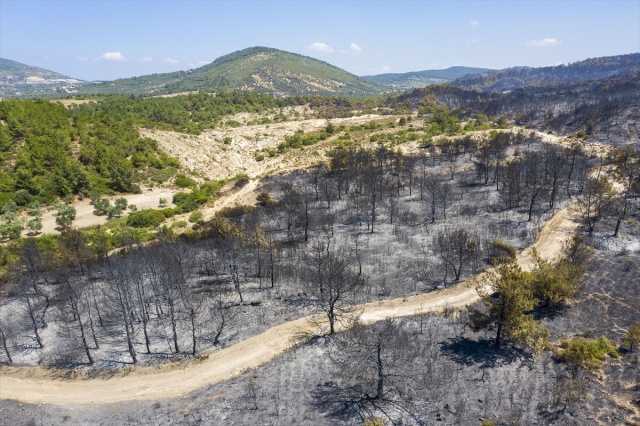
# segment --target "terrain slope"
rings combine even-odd
[[[278,96],[316,95],[325,96],[358,96],[383,92],[384,88],[322,61],[301,55],[264,47],[252,47],[221,56],[211,63],[196,69],[171,73],[157,74],[88,85],[81,89],[80,93],[111,93],[168,94],[195,91],[218,92],[239,91],[260,93]]]
[[[60,371],[38,367],[3,367],[0,371],[0,399],[16,400],[30,403],[69,404],[100,404],[131,400],[155,400],[180,396],[200,388],[227,380],[245,371],[262,365],[291,348],[307,340],[309,335],[317,332],[322,325],[321,316],[309,316],[281,324],[232,346],[189,362],[168,364],[158,367],[138,367],[120,371],[109,377],[80,377],[80,373],[70,378],[60,378]],[[419,312],[437,312],[447,307],[462,308],[477,301],[479,297],[476,288],[488,279],[485,271],[455,286],[438,291],[409,297],[365,304],[353,308],[363,322],[370,323],[393,317],[411,316]],[[573,233],[577,226],[573,220],[575,213],[569,208],[558,211],[541,230],[534,246],[521,252],[517,261],[525,269],[529,269],[534,265],[530,249],[535,248],[543,258],[554,259],[560,251],[563,241]]]

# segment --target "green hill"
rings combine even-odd
[[[492,71],[491,69],[456,66],[440,70],[427,70],[414,72],[400,73],[388,73],[361,77],[365,80],[374,83],[389,86],[395,89],[407,89],[424,87],[429,85],[445,83],[467,75],[477,74]]]
[[[77,86],[83,83],[82,81],[45,69],[28,65],[8,59],[0,58],[0,96],[5,97],[13,97],[22,95],[57,94],[60,90],[70,92]]]
[[[158,74],[87,85],[81,89],[81,93],[168,94],[194,91],[219,92],[242,91],[273,95],[278,97],[304,95],[339,96],[359,96],[384,92],[386,88],[364,80],[339,68],[318,60],[301,55],[263,47],[252,47],[220,57],[210,64],[193,70],[162,74]]]

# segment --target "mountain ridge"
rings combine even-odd
[[[569,83],[576,83],[584,81],[591,81],[628,74],[640,69],[640,53],[632,53],[630,54],[591,58],[569,64],[545,67],[513,67],[481,74],[463,76],[451,82],[455,86],[470,90],[489,91],[500,91],[511,90],[528,87],[543,87]]]
[[[393,87],[395,88],[406,89],[418,88],[433,84],[437,84],[449,82],[468,74],[475,74],[493,71],[494,69],[458,66],[453,66],[445,69],[416,71],[403,73],[388,73],[373,75],[360,77],[368,81]]]
[[[143,75],[109,81],[87,82],[41,68],[31,66],[12,60],[0,58],[0,97],[33,97],[54,98],[72,94],[91,95],[116,93],[120,94],[149,96],[201,91],[210,92],[251,92],[282,97],[301,95],[351,97],[383,94],[424,87],[434,84],[448,83],[467,90],[486,91],[503,91],[529,87],[544,87],[614,77],[640,70],[640,53],[592,58],[566,65],[543,67],[518,66],[499,70],[458,66],[440,70],[427,70],[404,73],[389,73],[365,76],[358,76],[326,62],[310,57],[273,48],[256,46],[236,51],[219,57],[212,62],[196,69]]]

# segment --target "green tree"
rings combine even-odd
[[[640,322],[637,322],[631,326],[628,331],[623,342],[623,346],[627,347],[631,351],[633,351],[635,345],[640,344]]]
[[[112,207],[108,199],[103,198],[99,198],[94,201],[93,202],[94,209],[93,213],[99,216],[106,215],[111,207]]]
[[[566,261],[562,261],[558,264],[554,265],[538,256],[534,249],[534,256],[536,263],[535,268],[531,274],[531,283],[534,296],[544,302],[545,306],[557,305],[563,302],[567,299],[576,295],[580,289],[580,280],[586,271],[585,267]]]
[[[36,218],[30,219],[27,223],[27,228],[32,232],[36,234],[37,234],[41,231],[43,226],[42,223],[41,218],[37,217]]]
[[[569,262],[576,265],[586,265],[592,255],[593,249],[586,244],[584,237],[576,232],[571,238],[563,243],[562,252],[562,256],[565,262]]]
[[[58,206],[58,210],[56,214],[55,213],[56,219],[56,224],[64,230],[69,229],[75,219],[77,213],[75,208],[71,206],[63,205],[62,206]]]
[[[548,334],[548,329],[538,327],[538,322],[528,313],[533,309],[537,302],[533,295],[531,288],[531,274],[523,271],[515,262],[499,265],[489,284],[490,292],[483,288],[479,289],[482,305],[480,309],[472,308],[470,313],[469,326],[475,331],[486,329],[496,332],[495,345],[500,347],[505,337],[531,348],[537,352],[541,350]]]

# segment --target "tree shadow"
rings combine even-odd
[[[393,402],[382,398],[375,398],[369,395],[361,386],[357,385],[341,387],[336,382],[330,381],[319,385],[312,391],[314,408],[320,412],[325,413],[334,419],[349,423],[357,418],[361,422],[377,413],[382,413],[388,417],[383,406],[383,402]]]
[[[566,306],[563,304],[553,306],[548,306],[540,305],[536,306],[532,312],[533,318],[536,320],[547,320],[551,321],[560,317],[564,314],[566,310]]]
[[[463,337],[455,337],[446,342],[442,343],[441,350],[453,361],[459,364],[468,366],[477,365],[481,368],[493,368],[497,366],[510,364],[526,356],[525,352],[517,348],[509,346],[504,346],[500,348],[496,348],[493,339],[489,339],[475,340]]]

